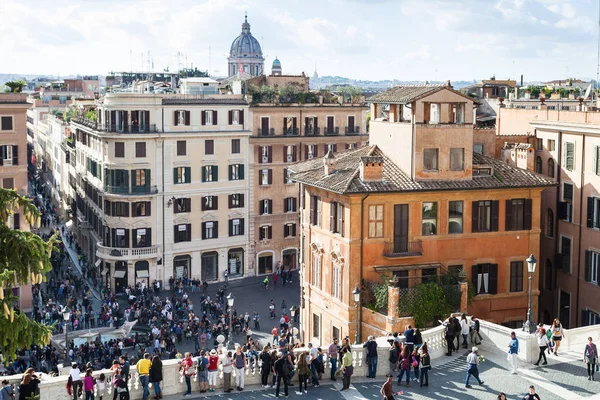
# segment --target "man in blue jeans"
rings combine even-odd
[[[479,377],[478,364],[479,360],[478,351],[478,347],[472,347],[472,351],[467,357],[467,372],[465,382],[465,388],[471,388],[469,382],[471,375],[475,377],[480,385],[482,385],[485,383]]]
[[[368,378],[374,379],[376,376],[377,363],[378,359],[377,348],[377,344],[373,336],[369,336],[368,341],[363,344],[363,348],[367,348],[367,352],[366,356],[368,365]]]
[[[314,386],[315,387],[319,387],[318,373],[316,367],[318,362],[317,358],[319,353],[317,348],[313,347],[312,343],[308,343],[310,361],[309,359],[309,365],[312,377],[312,382]]]
[[[332,343],[329,345],[328,350],[328,358],[331,364],[330,377],[331,381],[336,381],[335,374],[337,370],[338,355],[339,347],[338,342],[338,338],[334,338]]]

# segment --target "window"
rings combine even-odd
[[[552,210],[553,209],[547,209],[546,222],[546,236],[550,238],[554,238],[554,214]]]
[[[324,154],[326,154],[329,152],[336,153],[337,151],[337,144],[325,144],[324,147]]]
[[[259,227],[259,240],[270,240],[272,237],[272,227],[269,225],[264,225]]]
[[[202,119],[201,124],[204,125],[217,125],[217,111],[215,110],[206,110],[201,112],[201,117]]]
[[[554,159],[550,158],[549,160],[548,158],[548,175],[549,177],[554,178],[555,176],[555,164]]]
[[[205,155],[214,155],[214,140],[210,139],[211,140],[205,140]]]
[[[191,167],[176,167],[178,168],[174,168],[174,183],[177,184],[190,183],[191,181]]]
[[[313,337],[318,338],[320,337],[320,318],[317,314],[313,314]]]
[[[344,208],[343,204],[336,202],[330,202],[330,231],[334,233],[339,233],[343,237],[344,223]]]
[[[342,288],[341,283],[341,270],[342,268],[340,264],[335,261],[332,265],[332,284],[331,293],[332,297],[337,299],[341,299],[341,292]]]
[[[547,145],[548,151],[555,151],[555,140],[552,139],[548,139],[547,141]]]
[[[111,203],[112,209],[112,216],[121,217],[129,217],[129,203],[125,202],[113,202]]]
[[[437,268],[425,268],[421,270],[421,283],[433,283],[437,281]]]
[[[449,225],[448,230],[449,234],[459,234],[463,233],[463,216],[464,212],[463,207],[463,201],[449,201]]]
[[[320,196],[315,196],[311,195],[310,198],[310,223],[311,225],[320,226],[321,216],[321,207],[322,205]]]
[[[144,142],[136,142],[135,145],[135,157],[138,158],[145,158],[146,156],[146,143]]]
[[[147,247],[151,247],[151,228],[143,228],[141,229],[133,229],[133,241],[134,239],[133,248]]]
[[[465,104],[461,103],[456,103],[452,105],[453,121],[453,123],[458,124],[463,124],[464,122],[464,114]]]
[[[305,149],[306,159],[311,159],[317,157],[317,146],[314,144],[307,144],[309,145],[305,145]]]
[[[183,156],[187,155],[186,141],[177,141],[177,156]]]
[[[289,169],[288,168],[284,168],[283,170],[283,174],[284,184],[290,184],[294,183],[291,177],[291,174]]]
[[[564,182],[562,190],[563,196],[563,201],[558,203],[558,218],[565,221],[569,222],[573,222],[573,194],[574,188],[573,184],[568,183]]]
[[[132,217],[136,217],[149,216],[151,215],[151,202],[147,201],[149,202],[136,202],[132,203]]]
[[[284,198],[284,212],[296,212],[297,210],[296,200],[298,200],[294,197]]]
[[[242,164],[231,164],[233,165],[229,165],[229,180],[243,180],[244,178],[244,165]]]
[[[596,197],[588,197],[587,204],[587,227],[590,228],[596,228],[596,229],[600,228],[600,198]]]
[[[202,199],[201,209],[202,211],[213,210],[217,210],[218,208],[218,196],[203,196]]]
[[[484,154],[485,150],[485,145],[483,144],[477,144],[477,143],[473,145],[473,152],[479,154]]]
[[[0,166],[14,166],[18,165],[18,145],[2,145],[0,148]]]
[[[123,229],[113,229],[113,247],[122,248],[128,248],[129,246],[129,230]]]
[[[422,205],[422,235],[437,235],[437,202],[424,202]]]
[[[259,179],[260,185],[268,185],[272,184],[272,170],[270,169],[261,169],[263,170],[259,170]]]
[[[244,122],[244,114],[243,110],[229,110],[229,125],[242,125]]]
[[[294,145],[287,145],[289,146],[284,146],[284,153],[283,157],[284,157],[283,161],[287,163],[292,162],[296,162],[296,146]]]
[[[596,175],[600,175],[600,146],[595,146],[594,149],[594,163],[593,168]]]
[[[536,144],[535,149],[539,151],[543,150],[543,139],[541,138],[536,138]]]
[[[139,192],[139,190],[136,190],[136,187],[146,187],[150,186],[150,169],[137,169],[132,171],[133,183],[132,192]]]
[[[476,295],[485,294],[497,294],[498,264],[477,264],[472,267],[472,282],[475,287]]]
[[[259,157],[259,163],[271,163],[272,161],[272,146],[262,146],[258,148],[260,152]]]
[[[115,142],[114,147],[115,145],[115,157],[118,158],[124,158],[125,156],[125,146],[124,142]]]
[[[262,215],[268,214],[272,214],[272,200],[270,199],[264,199],[259,201],[259,214]]]
[[[239,218],[235,219],[230,219],[229,222],[229,236],[243,236],[244,234],[244,219],[242,218]]]
[[[202,167],[202,182],[217,182],[218,180],[218,166],[214,165],[207,165]]]
[[[532,199],[510,199],[506,200],[505,221],[505,231],[518,230],[527,230],[531,229],[532,217]]]
[[[15,188],[14,183],[14,178],[4,178],[3,181],[3,186],[1,186],[5,189],[13,189]]]
[[[573,184],[564,182],[563,185],[563,200],[566,201],[573,201],[573,192],[574,188]]]
[[[588,309],[583,309],[582,312],[583,315],[582,320],[582,325],[585,326],[590,326],[600,324],[600,314],[597,313]]]
[[[564,271],[570,273],[571,271],[571,238],[563,236],[561,238],[560,250],[561,260],[561,264],[557,267],[560,267]]]
[[[424,170],[429,171],[437,171],[438,169],[438,149],[424,149],[423,152],[423,166]]]
[[[313,253],[313,257],[312,280],[312,285],[316,287],[321,288],[321,264],[322,258],[321,254],[315,253]]]
[[[594,251],[586,250],[585,255],[586,259],[585,260],[585,281],[590,282],[597,284],[599,283],[599,276],[598,276],[600,265],[600,253]]]
[[[218,221],[209,221],[207,222],[203,222],[202,225],[202,238],[203,240],[207,239],[211,239],[218,238]]]
[[[565,147],[564,145],[565,150],[564,161],[565,168],[570,171],[574,170],[575,144],[571,142],[565,142]]]
[[[451,148],[450,151],[450,170],[455,171],[460,171],[464,170],[464,148]]]
[[[542,174],[542,159],[540,156],[536,156],[535,163],[535,172],[539,174]]]
[[[239,208],[244,207],[244,194],[232,194],[228,196],[229,204],[229,208]]]
[[[372,238],[379,237],[383,237],[383,223],[384,225],[383,217],[384,205],[370,205],[369,208],[369,237]]]
[[[499,202],[487,200],[485,201],[476,201],[472,202],[472,232],[483,232],[498,231],[498,216]]]
[[[426,122],[431,123],[439,123],[440,121],[440,104],[434,103],[428,103],[430,104],[425,104],[426,108]],[[428,112],[428,119],[427,117],[427,110]],[[429,107],[426,106],[428,105]]]
[[[240,139],[232,139],[231,142],[231,153],[234,154],[240,154],[241,152],[241,150]]]
[[[0,130],[5,131],[12,131],[13,129],[13,117],[11,116],[4,116],[0,117]]]
[[[305,117],[305,135],[319,135],[318,118],[316,117]]]
[[[287,223],[285,224],[284,225],[284,237],[288,238],[289,237],[295,237],[296,235],[296,224],[294,223]]]
[[[510,292],[519,292],[523,291],[523,281],[524,265],[523,261],[514,261],[510,263]]]
[[[174,201],[173,206],[173,212],[176,213],[186,213],[191,212],[191,198],[178,198]]]
[[[190,111],[180,110],[176,110],[178,111],[174,111],[174,124],[175,126],[182,125],[189,126],[190,124]]]

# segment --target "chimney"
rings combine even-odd
[[[521,86],[523,86],[523,74],[521,74],[520,85]]]
[[[336,170],[336,161],[334,156],[331,150],[329,150],[327,154],[325,156],[323,160],[324,164],[324,169],[325,175],[329,175],[334,173]]]
[[[362,181],[383,181],[383,164],[384,160],[383,157],[373,156],[368,156],[366,157],[361,157],[360,172],[360,177]]]
[[[446,86],[450,88],[453,88],[452,84],[451,86],[451,81],[449,80],[446,81]]]

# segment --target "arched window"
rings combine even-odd
[[[337,299],[341,299],[342,293],[342,270],[344,262],[343,255],[338,251],[331,252],[332,268],[331,293],[332,297]]]
[[[554,237],[554,217],[552,209],[547,209],[546,228],[546,236],[552,238]]]
[[[542,160],[540,156],[537,156],[535,162],[535,172],[541,174],[542,172]]]
[[[551,157],[548,161],[548,176],[552,178],[556,177],[555,176],[555,163],[553,159]]]

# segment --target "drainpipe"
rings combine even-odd
[[[580,290],[581,270],[580,266],[581,258],[582,244],[583,218],[583,203],[584,185],[585,153],[585,141],[586,137],[583,133],[582,146],[582,165],[581,169],[580,198],[580,202],[579,209],[580,213],[579,218],[579,228],[577,266],[577,278],[576,301],[576,322],[575,327],[579,326],[579,315],[580,317],[579,308]]]
[[[371,195],[367,194],[366,196],[361,199],[361,211],[360,215],[361,219],[360,218],[361,223],[360,228],[360,262],[359,269],[360,267],[359,274],[359,287],[363,286],[362,285],[363,277],[363,259],[364,237],[364,203],[366,199]],[[362,321],[362,307],[359,303],[358,308],[358,319],[357,324],[360,332],[361,328],[361,323],[358,321]],[[358,330],[356,333],[356,337],[359,337]],[[363,295],[361,292],[361,301]]]

